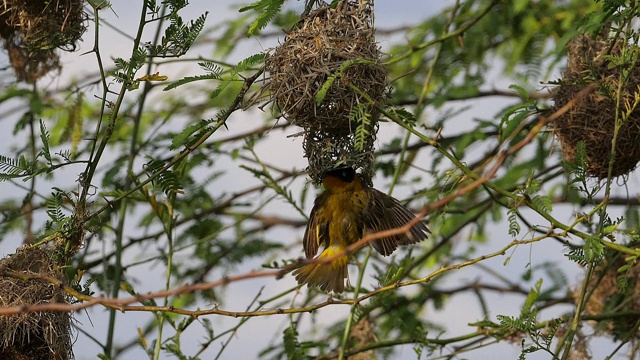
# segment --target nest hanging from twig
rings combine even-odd
[[[24,312],[16,315],[6,316],[0,316],[0,359],[17,360],[29,359],[50,360],[67,360],[73,358],[70,330],[71,322],[71,314],[67,312]],[[4,275],[0,279],[0,307],[24,307],[38,304],[59,303],[63,304],[68,303],[68,296],[62,288],[41,279],[32,279],[24,280]],[[63,270],[52,259],[47,251],[34,247],[22,247],[14,254],[0,260],[0,276],[9,271],[27,274],[41,274],[65,282],[66,276]]]
[[[85,23],[87,16],[83,9],[83,0],[53,0],[49,1],[29,0],[3,0],[0,4],[0,36],[4,41],[4,46],[8,53],[12,67],[15,69],[17,80],[22,81],[33,82],[50,71],[59,68],[59,58],[55,50],[60,49],[67,51],[75,51],[76,44],[86,29]]]
[[[267,59],[266,68],[270,75],[270,79],[267,85],[270,95],[284,117],[294,125],[328,131],[333,130],[352,131],[354,127],[350,122],[348,114],[358,105],[384,102],[387,95],[386,69],[380,62],[380,52],[374,36],[372,1],[360,3],[356,1],[340,1],[334,10],[325,4],[304,17],[287,36],[284,43],[277,47]],[[376,122],[380,113],[371,105],[368,111]]]
[[[633,64],[613,65],[608,55],[620,56],[626,44],[618,40],[596,40],[587,35],[582,35],[573,39],[568,45],[568,66],[554,97],[556,110],[570,102],[586,87],[596,84],[596,90],[575,101],[572,108],[554,122],[553,129],[561,144],[564,158],[569,161],[575,161],[576,149],[579,142],[584,142],[586,153],[586,173],[595,178],[606,178],[608,174],[617,113],[620,119],[627,110],[624,104],[634,104],[634,98],[639,91],[640,75],[637,62]],[[621,125],[616,138],[615,157],[611,175],[614,177],[626,174],[633,170],[640,159],[640,107],[630,110],[629,115]],[[622,73],[631,68],[628,78],[624,82]],[[617,111],[618,94],[620,94],[619,106]],[[637,51],[628,49],[624,51]]]

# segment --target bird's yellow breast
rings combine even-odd
[[[331,189],[323,210],[323,220],[329,224],[329,240],[331,245],[340,246],[345,247],[359,239],[362,235],[362,227],[364,211],[366,204],[366,192],[362,189],[355,191],[346,187]]]

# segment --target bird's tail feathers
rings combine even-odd
[[[348,276],[347,264],[349,259],[348,256],[343,254],[334,259],[329,262],[310,263],[298,269],[293,273],[300,284],[306,284],[310,287],[317,287],[324,291],[332,291],[336,293],[340,293],[344,291],[344,281]],[[343,252],[345,248],[337,246],[328,246],[316,259],[320,259],[334,256]]]

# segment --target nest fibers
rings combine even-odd
[[[267,86],[271,97],[285,118],[291,123],[308,129],[352,131],[354,126],[350,121],[349,113],[358,105],[368,105],[370,114],[377,120],[379,113],[370,104],[372,100],[377,103],[383,102],[387,95],[386,69],[380,62],[380,52],[374,37],[372,1],[363,1],[361,5],[356,1],[340,1],[334,10],[325,4],[304,17],[287,36],[284,43],[275,49],[266,62],[266,68],[270,74],[270,80]]]
[[[640,320],[640,316],[631,314],[638,314],[640,310],[640,263],[627,263],[624,254],[607,251],[604,259],[600,262],[588,284],[588,290],[592,292],[585,305],[586,314],[594,316],[606,315],[597,324],[597,330],[612,336],[616,339],[640,338],[637,325]],[[626,271],[618,271],[624,265],[631,265]],[[630,314],[625,316],[615,316],[622,313]],[[580,296],[576,296],[576,303]]]
[[[0,36],[4,41],[4,46],[7,51],[18,80],[22,81],[33,82],[51,70],[59,68],[58,56],[54,50],[58,48],[67,51],[75,51],[76,44],[86,29],[85,21],[87,17],[83,9],[83,0],[52,0],[48,1],[28,0],[1,0],[0,5]]]
[[[323,174],[327,171],[340,166],[349,166],[360,173],[364,181],[371,186],[375,170],[374,166],[375,158],[373,151],[377,128],[377,124],[363,124],[359,131],[338,133],[311,129],[307,129],[304,133],[303,148],[309,164],[307,171],[313,183],[317,184],[321,184]]]
[[[0,359],[14,359],[67,360],[73,358],[70,332],[71,318],[70,312],[25,312],[16,315],[6,316],[0,316]],[[62,288],[41,279],[24,280],[3,276],[0,280],[0,308],[52,303],[68,303],[68,296]],[[29,274],[41,274],[64,281],[65,273],[51,258],[49,253],[39,248],[33,247],[22,247],[14,254],[0,260],[0,276],[7,271]]]
[[[586,153],[586,171],[588,175],[598,178],[606,178],[608,174],[616,117],[622,118],[626,112],[629,116],[621,123],[616,140],[615,159],[612,170],[612,177],[626,174],[633,170],[640,159],[640,106],[630,111],[626,108],[626,104],[633,106],[640,84],[639,62],[615,66],[606,55],[620,56],[626,44],[618,40],[595,40],[584,34],[573,39],[568,45],[568,67],[554,98],[556,110],[570,102],[586,87],[596,84],[596,89],[580,99],[576,99],[575,104],[565,114],[555,121],[553,128],[560,141],[565,160],[574,161],[578,142],[584,142]],[[628,79],[623,79],[623,73],[631,69]],[[617,110],[618,94],[620,94],[620,105]],[[638,51],[626,49],[624,51]]]

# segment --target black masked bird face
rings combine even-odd
[[[354,169],[350,167],[340,167],[326,172],[323,177],[333,177],[337,178],[346,183],[350,183],[353,182],[356,176],[356,173]]]

